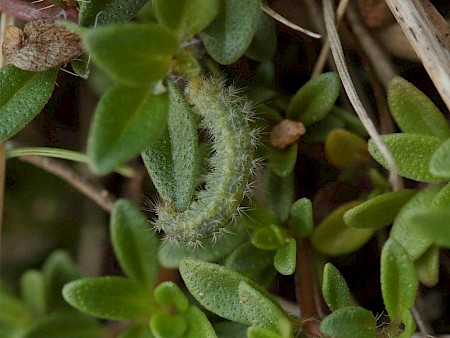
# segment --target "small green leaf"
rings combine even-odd
[[[158,241],[154,234],[149,228],[148,220],[143,213],[128,200],[122,199],[115,203],[114,208],[111,214],[110,227],[111,239],[114,251],[119,261],[121,267],[128,277],[146,285],[150,287],[154,285],[158,272],[159,265],[157,259]]]
[[[298,237],[302,238],[307,237],[312,233],[313,229],[313,218],[312,205],[311,201],[307,198],[301,198],[292,204],[290,211],[290,222],[291,228]]]
[[[247,337],[250,338],[283,338],[281,335],[271,330],[269,330],[265,328],[254,326],[252,326],[248,328],[247,333]]]
[[[411,226],[415,228],[417,232],[428,238],[439,246],[443,247],[450,248],[450,208],[442,209],[444,208],[422,207],[424,208],[411,209],[404,213],[405,222],[410,223]]]
[[[450,204],[450,183],[448,183],[441,189],[440,189],[438,193],[433,197],[432,202],[431,204],[435,207],[444,208],[448,207]]]
[[[267,174],[265,183],[267,196],[267,204],[273,213],[277,217],[279,222],[283,223],[288,219],[291,205],[294,194],[294,176],[292,172],[286,177],[281,177],[275,174],[273,171],[269,170]]]
[[[314,247],[321,252],[329,256],[336,256],[349,254],[357,250],[365,244],[372,236],[374,232],[374,229],[358,229],[350,227],[343,221],[343,216],[346,211],[362,202],[358,200],[348,202],[335,210],[329,215],[315,228],[313,233],[311,236],[311,242]]]
[[[358,135],[343,129],[333,129],[328,135],[325,141],[325,153],[328,161],[334,166],[338,168],[342,168],[363,163],[370,163],[370,157],[367,148],[367,142]]]
[[[270,16],[265,13],[261,13],[258,22],[256,31],[252,41],[245,53],[246,56],[254,60],[261,62],[272,61],[276,53],[277,45],[277,41],[276,28],[274,20]]]
[[[384,304],[389,315],[392,321],[401,320],[403,311],[411,309],[414,305],[415,298],[418,285],[416,277],[413,263],[405,249],[395,240],[390,237],[383,247],[381,257],[381,287]]]
[[[272,224],[272,225],[258,229],[254,234],[251,241],[254,246],[259,249],[266,250],[275,250],[284,244],[286,236],[285,232],[281,228],[277,226]]]
[[[87,51],[98,66],[104,70],[115,80],[120,83],[132,86],[147,86],[164,77],[168,72],[171,65],[173,55],[178,51],[178,42],[173,33],[161,26],[154,24],[125,23],[121,24],[98,27],[87,30],[82,36],[83,42]]]
[[[395,76],[392,80],[389,86],[388,93],[388,102],[392,115],[400,128],[405,133],[413,133],[429,135],[445,139],[450,137],[450,129],[444,116],[429,98],[421,91],[409,82],[399,76]]]
[[[149,88],[131,88],[116,84],[107,90],[98,103],[88,140],[87,153],[91,160],[91,164],[94,171],[99,174],[105,174],[111,171],[120,164],[132,158],[155,142],[165,129],[168,107],[168,98],[166,94],[154,96]]]
[[[348,210],[344,215],[344,220],[347,225],[357,228],[372,228],[376,229],[388,225],[392,223],[402,207],[418,192],[416,190],[408,189],[405,189],[394,192],[390,192],[376,196]]]
[[[440,177],[431,174],[429,170],[429,165],[431,158],[434,153],[442,143],[442,139],[432,136],[421,134],[404,134],[396,134],[382,135],[382,139],[391,153],[397,166],[399,174],[404,177],[421,182],[440,182],[444,180]],[[387,169],[387,163],[375,145],[371,138],[369,141],[369,152],[376,161]]]
[[[219,0],[211,0],[207,1],[199,0],[154,0],[153,5],[155,10],[155,14],[159,23],[171,30],[176,34],[179,40],[185,40],[193,36],[198,33],[210,24],[213,19],[217,16],[219,8]]]
[[[215,19],[200,35],[207,51],[211,55],[213,59],[222,64],[230,64],[236,61],[241,56],[242,56],[250,44],[255,33],[260,13],[260,0],[220,0],[219,13]]]
[[[346,306],[348,307],[340,308],[325,318],[320,325],[320,329],[322,333],[330,337],[337,338],[376,338],[376,320],[370,311],[360,307],[354,306]]]
[[[88,338],[96,338],[102,336],[103,332],[99,325],[95,321],[94,319],[83,314],[72,311],[73,312],[58,312],[49,314],[34,321],[30,327],[26,331],[21,338],[81,338],[79,337]]]
[[[339,94],[340,86],[340,80],[337,74],[338,73],[331,72],[327,73],[324,73],[309,81],[299,89],[291,100],[287,110],[287,117],[293,119],[298,120],[306,126],[313,124],[323,119],[332,108]]]
[[[160,139],[155,143],[151,147],[141,154],[148,171],[160,195],[166,200],[171,200],[175,208],[179,210],[185,209],[191,201],[192,197],[197,181],[199,158],[197,127],[193,113],[188,102],[175,85],[168,82],[169,93],[168,132],[164,133]]]
[[[45,290],[45,286],[44,275],[40,271],[34,270],[29,270],[22,274],[20,281],[20,286],[22,299],[27,303],[30,308],[34,311],[39,314],[44,314],[47,308]]]
[[[80,25],[87,27],[87,26],[91,26],[109,24],[118,23],[127,21],[136,15],[141,8],[146,4],[147,0],[136,0],[132,1],[126,0],[97,0],[95,1],[82,1],[78,2],[79,10],[78,20]]]
[[[248,326],[240,323],[227,321],[222,321],[214,324],[214,328],[219,338],[247,338],[246,334]]]
[[[237,322],[249,325],[251,322],[246,313],[241,302],[238,289],[241,282],[245,282],[257,290],[265,296],[269,297],[267,293],[247,278],[231,270],[219,265],[189,258],[185,258],[180,265],[180,273],[190,293],[207,309],[224,318]]]
[[[25,327],[31,322],[32,322],[35,316],[27,305],[15,296],[9,294],[2,290],[0,293],[0,324],[5,324],[14,327]]]
[[[443,177],[450,179],[450,138],[439,146],[433,154],[430,161],[430,173],[436,176]]]
[[[29,123],[43,108],[48,101],[52,93],[56,80],[58,70],[54,69],[50,69],[44,72],[30,72],[21,70],[11,65],[7,65],[0,69],[0,142],[13,136]]]
[[[148,324],[148,322],[138,322],[129,326],[126,330],[122,332],[118,338],[155,338]]]
[[[194,306],[190,306],[187,311],[185,315],[188,323],[188,328],[185,334],[184,338],[196,338],[200,337],[205,338],[218,338],[212,326],[207,317],[198,307]]]
[[[284,320],[290,321],[289,320],[287,315],[274,300],[268,298],[250,285],[243,281],[239,283],[238,289],[240,300],[248,319],[252,325],[262,327],[276,332],[279,331],[279,323]]]
[[[188,299],[181,290],[174,282],[167,281],[158,285],[154,290],[154,296],[157,301],[164,305],[168,305],[173,306],[180,312],[184,312],[188,309],[189,303]]]
[[[297,158],[298,147],[298,143],[294,143],[285,149],[280,149],[272,147],[268,148],[269,158],[269,164],[274,173],[281,177],[285,177],[289,175],[294,169]]]
[[[322,290],[323,296],[328,306],[333,312],[339,309],[344,307],[357,305],[352,295],[344,278],[337,269],[331,263],[327,263],[324,267],[323,275],[323,279]]]
[[[410,310],[404,310],[402,315],[402,319],[401,320],[404,325],[404,329],[403,331],[399,336],[399,338],[409,338],[413,336],[416,330],[416,326],[415,321],[412,315]]]
[[[63,289],[63,295],[65,300],[71,305],[80,311],[101,318],[115,320],[131,320],[149,316],[155,309],[154,301],[148,289],[138,282],[120,277],[106,276],[108,277],[91,278],[87,278],[75,281],[65,285]]]
[[[183,315],[177,314],[171,314],[163,312],[159,312],[154,314],[153,314],[150,320],[150,327],[152,332],[156,338],[177,338],[183,336],[187,329],[187,324],[186,320]]]
[[[360,120],[356,115],[349,112],[345,110],[335,106],[331,110],[328,116],[332,116],[337,118],[344,123],[343,128],[349,131],[357,134],[364,138],[365,138],[369,135]]]
[[[439,281],[439,248],[437,245],[433,245],[428,248],[426,252],[414,262],[414,265],[417,277],[420,282],[430,288],[436,286]]]
[[[274,266],[278,272],[284,275],[290,275],[294,273],[296,266],[296,240],[293,238],[287,238],[286,243],[277,250],[274,259]]]

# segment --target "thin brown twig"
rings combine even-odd
[[[108,191],[94,182],[81,175],[75,170],[61,161],[51,158],[36,156],[24,156],[18,158],[21,160],[30,163],[47,171],[59,177],[64,180],[96,203],[106,211],[110,213],[117,198]]]

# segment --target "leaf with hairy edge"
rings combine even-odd
[[[374,229],[391,224],[401,209],[417,192],[416,190],[408,189],[404,189],[395,192],[391,192],[375,196],[359,205],[348,210],[344,215],[344,220],[347,225],[357,228],[374,228]]]
[[[157,257],[158,241],[154,234],[149,228],[148,220],[144,214],[128,200],[122,199],[115,203],[111,216],[110,223],[110,229],[112,245],[121,267],[127,276],[150,287],[155,284],[159,266]]]
[[[269,300],[270,298],[269,294],[247,278],[229,269],[219,265],[189,258],[182,260],[179,269],[182,277],[190,293],[207,309],[224,318],[237,322],[250,325],[251,321],[248,317],[241,302],[241,298],[239,294],[239,283],[244,282],[254,288]]]
[[[442,139],[432,136],[421,134],[405,134],[401,133],[397,134],[382,135],[382,139],[391,153],[397,166],[399,175],[407,178],[421,182],[440,182],[446,180],[430,173],[429,169],[429,165],[432,155],[442,143]],[[387,163],[375,145],[371,138],[369,141],[369,152],[376,161],[387,169]]]
[[[99,101],[89,135],[87,151],[92,169],[99,174],[107,174],[120,164],[132,158],[148,147],[159,138],[166,126],[168,106],[168,94],[153,95],[149,88],[132,88],[117,84],[109,88]]]
[[[80,25],[87,27],[90,26],[119,23],[122,22],[127,21],[135,16],[142,7],[146,4],[148,0],[135,0],[131,1],[127,0],[98,0],[94,1],[78,1],[79,11],[78,20]]]
[[[361,307],[353,306],[347,306],[337,310],[325,318],[320,325],[320,329],[322,333],[330,337],[341,338],[376,338],[376,320],[371,312]]]
[[[445,139],[450,137],[450,129],[444,116],[429,98],[421,91],[409,82],[399,76],[395,76],[392,80],[389,86],[388,93],[388,103],[393,117],[402,131],[406,133],[413,133],[429,135]]]
[[[324,267],[322,288],[322,292],[326,303],[331,310],[334,311],[347,306],[353,306],[357,304],[352,295],[344,278],[337,269],[331,263],[327,263]]]
[[[29,123],[43,108],[48,101],[52,93],[55,84],[58,71],[57,69],[50,69],[44,72],[30,72],[21,70],[11,65],[7,65],[0,69],[0,142],[13,136]]]
[[[154,24],[146,24],[126,23],[121,24],[98,27],[86,30],[82,35],[82,40],[87,52],[90,54],[96,65],[106,71],[110,77],[118,82],[132,86],[148,86],[167,75],[172,62],[172,57],[177,53],[179,44],[176,38],[171,31],[161,26]]]
[[[339,94],[340,86],[340,80],[337,73],[331,72],[324,73],[309,81],[299,89],[291,100],[287,110],[287,117],[302,122],[306,127],[323,119],[332,108]]]
[[[71,282],[64,286],[62,292],[65,300],[71,305],[80,311],[100,318],[115,320],[131,320],[146,317],[156,310],[153,298],[147,288],[138,282],[121,277],[107,276],[108,277],[90,278],[86,278]]]
[[[155,14],[159,23],[176,33],[179,40],[185,40],[193,36],[201,31],[209,25],[213,19],[217,16],[219,8],[219,0],[211,0],[207,1],[201,0],[155,0],[153,3]]]
[[[205,314],[198,307],[194,306],[190,306],[186,312],[185,315],[188,323],[188,327],[187,331],[184,336],[186,338],[196,338],[200,337],[205,338],[218,338],[210,322]]]
[[[436,176],[443,177],[450,179],[450,138],[439,146],[433,154],[430,161],[430,173]]]
[[[381,287],[384,304],[389,315],[392,321],[400,321],[404,311],[409,310],[414,306],[414,302],[418,285],[413,263],[405,249],[395,240],[390,237],[383,247],[381,257]]]
[[[236,61],[241,56],[242,56],[250,44],[255,33],[260,13],[260,0],[220,0],[219,10],[219,14],[205,30],[200,35],[207,51],[217,62],[228,65]]]

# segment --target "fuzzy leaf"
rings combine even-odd
[[[431,174],[429,170],[429,165],[432,155],[442,143],[442,139],[432,136],[420,134],[411,134],[396,134],[382,135],[382,139],[392,154],[397,166],[399,174],[404,177],[421,182],[439,182],[445,180],[440,177]],[[371,139],[369,142],[369,151],[373,158],[387,169],[387,164],[379,151]]]
[[[259,229],[253,234],[252,239],[252,243],[256,248],[264,250],[275,250],[282,246],[284,243],[286,236],[285,232],[279,227],[275,225],[271,224],[271,225]]]
[[[62,291],[65,300],[71,305],[80,311],[101,318],[115,320],[129,320],[136,319],[148,316],[154,311],[154,302],[148,289],[138,282],[120,277],[110,276],[105,277],[93,278],[86,278],[75,281],[65,285]]]
[[[154,24],[147,24],[125,23],[126,24],[109,25],[86,30],[82,37],[86,50],[90,54],[96,65],[106,71],[110,77],[120,83],[132,86],[148,86],[165,76],[168,72],[171,65],[173,55],[178,51],[178,42],[175,36],[167,29],[161,26]]]
[[[228,321],[222,321],[214,324],[214,328],[219,338],[247,338],[246,334],[248,326],[240,323]]]
[[[433,154],[430,161],[430,173],[436,176],[443,177],[450,179],[450,138],[439,146]]]
[[[20,285],[21,293],[22,298],[33,311],[39,314],[44,314],[47,308],[45,289],[45,284],[44,275],[40,271],[34,270],[29,270],[22,274],[20,281]]]
[[[374,229],[358,229],[350,227],[343,221],[343,216],[346,211],[360,204],[362,201],[356,200],[347,203],[339,207],[330,214],[315,228],[313,233],[311,236],[311,242],[314,247],[321,252],[329,256],[337,256],[349,254],[357,250],[365,244],[372,236],[374,232]]]
[[[294,169],[297,158],[298,147],[298,143],[294,143],[285,149],[281,150],[273,147],[270,147],[268,151],[269,155],[269,164],[272,171],[276,174],[281,177],[287,177]]]
[[[295,234],[301,238],[307,237],[312,233],[313,229],[313,218],[312,205],[311,201],[307,198],[301,198],[294,203],[291,207],[290,212],[290,222],[291,228],[295,233]]]
[[[320,325],[320,329],[322,333],[330,337],[337,338],[376,338],[376,320],[370,311],[360,307],[352,306],[346,306],[348,307],[340,308],[325,318]]]
[[[410,310],[404,310],[402,315],[402,319],[401,320],[404,325],[404,329],[402,333],[399,336],[399,338],[409,338],[413,336],[416,330],[416,326],[414,318],[412,315]]]
[[[290,209],[294,193],[294,176],[292,172],[286,177],[281,177],[277,175],[272,171],[268,171],[265,182],[267,195],[267,204],[273,213],[277,217],[278,221],[282,223],[286,221],[289,216]]]
[[[364,139],[357,135],[344,129],[333,129],[328,135],[325,141],[325,153],[328,161],[334,166],[338,168],[343,168],[349,166],[370,162],[370,157],[367,148],[367,143]]]
[[[296,240],[293,238],[287,238],[286,243],[277,250],[274,259],[274,266],[278,272],[284,275],[290,275],[294,273],[296,266]]]
[[[153,334],[156,338],[171,338],[182,337],[186,331],[188,323],[187,324],[186,320],[183,315],[175,313],[158,312],[152,315],[150,321],[150,327]]]
[[[210,24],[213,19],[217,16],[219,8],[219,0],[211,0],[207,1],[199,0],[155,0],[153,3],[155,14],[159,23],[171,30],[176,34],[179,40],[184,40],[190,38],[201,31]]]
[[[384,304],[391,320],[400,320],[404,310],[408,310],[413,307],[418,285],[413,264],[406,250],[395,240],[390,238],[383,247],[381,257],[381,287]]]
[[[168,130],[151,147],[141,154],[147,169],[160,195],[166,200],[171,200],[175,208],[179,210],[185,209],[191,201],[194,189],[197,183],[199,156],[197,128],[195,118],[188,102],[175,85],[169,82],[168,86],[169,92]]]
[[[189,300],[187,298],[178,286],[174,283],[170,281],[166,281],[158,285],[154,290],[154,296],[157,301],[164,305],[174,306],[179,312],[185,312],[188,308],[189,304]]]
[[[120,164],[132,158],[155,142],[165,129],[168,107],[168,96],[165,94],[154,96],[149,88],[132,88],[117,84],[107,90],[99,101],[89,135],[87,152],[93,169],[97,174],[105,174],[111,171]]]
[[[413,133],[429,135],[445,139],[450,137],[450,129],[444,116],[429,98],[421,91],[409,82],[399,76],[393,78],[389,86],[388,93],[388,102],[392,115],[400,128],[405,133]]]
[[[196,338],[200,337],[205,338],[218,338],[212,326],[207,317],[198,307],[194,306],[190,306],[187,311],[185,315],[188,323],[188,328],[185,334],[184,338]]]
[[[245,282],[260,292],[263,296],[268,297],[267,293],[247,278],[231,270],[219,265],[189,258],[185,258],[180,265],[180,273],[190,293],[207,309],[224,318],[237,322],[250,325],[252,321],[248,318],[241,301],[238,290],[240,282]]]
[[[261,62],[265,62],[266,61],[271,62],[276,54],[277,44],[276,26],[274,20],[270,16],[265,13],[261,13],[258,22],[256,31],[250,45],[244,54],[251,59]]]
[[[58,71],[55,69],[50,69],[44,72],[30,72],[19,69],[12,65],[7,65],[0,69],[0,142],[13,136],[29,123],[43,108],[48,101],[52,93],[55,84]]]
[[[250,338],[282,338],[282,336],[274,331],[270,330],[260,327],[254,326],[252,326],[248,328],[247,333],[247,337]]]
[[[205,30],[200,35],[207,51],[211,55],[213,59],[222,64],[230,64],[236,61],[241,56],[242,56],[250,44],[255,33],[260,13],[260,0],[220,0],[219,10],[219,14]]]
[[[145,215],[128,200],[122,199],[115,203],[114,208],[111,215],[110,226],[111,239],[114,251],[119,261],[121,267],[128,277],[146,285],[150,287],[154,285],[158,272],[159,265],[157,259],[158,241],[153,232],[150,231],[148,221]]]
[[[439,281],[439,247],[436,245],[432,245],[421,257],[414,262],[415,271],[418,279],[421,283],[430,288],[436,286]]]
[[[21,338],[77,338],[81,337],[86,338],[96,338],[102,336],[102,331],[100,327],[93,318],[91,318],[83,314],[72,311],[73,312],[62,312],[52,313],[38,319],[27,329]]]
[[[306,127],[323,119],[332,108],[339,94],[340,86],[340,80],[337,74],[338,73],[331,72],[327,73],[324,73],[309,81],[299,89],[291,100],[287,110],[287,117],[302,122]]]
[[[328,306],[333,312],[341,308],[349,306],[357,305],[352,295],[344,278],[337,269],[330,262],[324,265],[323,278],[322,290],[323,296]]]
[[[97,0],[95,1],[81,1],[78,3],[79,9],[79,24],[86,27],[91,26],[109,24],[118,23],[127,21],[136,15],[141,8],[146,4],[147,0],[136,0],[132,1],[126,0]]]
[[[416,190],[408,189],[404,189],[394,192],[390,192],[376,196],[349,210],[344,214],[344,220],[347,225],[357,228],[372,228],[376,229],[388,225],[392,223],[402,207],[406,203],[418,192]]]

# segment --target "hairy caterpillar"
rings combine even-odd
[[[256,163],[254,158],[255,148],[258,141],[256,135],[258,131],[251,128],[249,123],[252,118],[251,104],[238,96],[238,90],[232,87],[224,88],[224,81],[216,78],[210,78],[199,77],[190,82],[188,92],[188,98],[194,109],[202,118],[201,127],[207,129],[211,135],[213,152],[209,160],[210,171],[205,178],[205,187],[196,193],[188,208],[182,211],[176,211],[170,202],[157,206],[156,211],[158,218],[154,223],[155,229],[159,231],[164,231],[166,239],[176,243],[184,242],[191,246],[200,245],[203,240],[210,237],[215,238],[226,231],[225,226],[238,214],[241,201],[248,192],[250,179]]]

